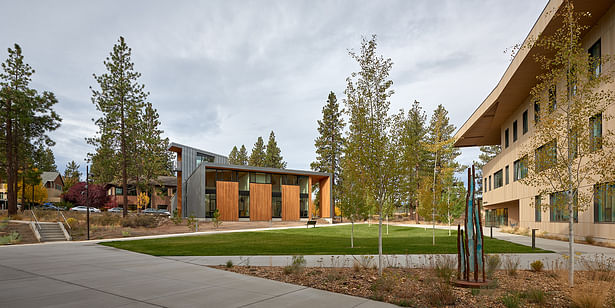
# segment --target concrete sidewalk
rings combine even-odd
[[[72,242],[35,245],[20,245],[0,247],[0,307],[207,307],[394,307],[388,304],[365,299],[218,270],[198,265],[126,251],[87,242]]]

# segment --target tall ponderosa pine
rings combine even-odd
[[[269,137],[268,143],[266,149],[264,166],[266,167],[282,169],[286,168],[287,163],[283,159],[280,148],[278,147],[274,132],[271,130]]]
[[[318,120],[318,128],[319,136],[315,139],[316,155],[317,153],[316,161],[311,163],[311,169],[316,171],[329,173],[332,174],[332,188],[333,186],[332,197],[333,205],[336,206],[336,198],[338,194],[338,182],[340,177],[341,169],[340,161],[341,161],[344,140],[342,135],[345,125],[342,115],[343,111],[340,107],[334,92],[330,92],[325,105],[322,109],[322,120]],[[347,217],[353,217],[353,212],[346,215],[342,208],[342,214]]]
[[[248,155],[246,147],[242,144],[237,156],[237,165],[248,165]]]
[[[360,53],[349,52],[350,56],[359,64],[360,70],[351,74],[347,79],[345,106],[345,111],[349,116],[349,130],[345,155],[350,162],[349,165],[358,167],[357,175],[354,180],[361,182],[366,194],[366,202],[373,205],[378,209],[379,217],[379,235],[378,239],[379,247],[379,274],[382,274],[382,219],[390,200],[395,180],[397,157],[396,151],[389,137],[390,119],[388,115],[390,103],[389,99],[393,92],[391,88],[393,82],[388,78],[392,65],[392,60],[376,54],[377,43],[375,34],[371,39],[362,39]]]
[[[35,150],[33,154],[34,154],[33,161],[33,166],[42,172],[58,172],[57,167],[55,162],[55,158],[52,150],[48,147],[43,145],[39,145]]]
[[[72,162],[67,163],[66,167],[64,171],[64,183],[63,192],[66,193],[72,186],[80,181],[81,173],[79,170],[80,166],[74,161],[70,161]]]
[[[570,287],[574,285],[574,268],[575,264],[574,241],[575,213],[584,211],[594,205],[593,200],[602,196],[610,198],[606,183],[615,180],[615,135],[605,124],[612,120],[613,116],[609,109],[615,99],[615,93],[611,86],[614,78],[612,55],[602,55],[598,52],[592,54],[584,47],[582,34],[586,28],[579,19],[587,17],[587,13],[575,11],[572,1],[564,1],[562,7],[554,18],[563,20],[561,24],[551,35],[543,35],[523,48],[537,48],[542,51],[537,53],[535,60],[543,73],[537,76],[538,84],[532,88],[530,94],[538,110],[532,135],[524,146],[519,158],[524,158],[528,169],[527,176],[520,182],[536,189],[539,197],[553,195],[556,202],[542,202],[543,206],[550,207],[552,212],[557,213],[568,223],[569,254],[568,259]]]
[[[419,202],[417,197],[421,179],[426,173],[430,169],[426,162],[429,154],[424,145],[426,116],[418,101],[414,101],[410,110],[406,113],[402,108],[398,114],[394,116],[392,133],[397,141],[396,146],[400,154],[399,166],[400,180],[399,191],[401,204],[404,204],[407,210],[411,209],[417,210]]]
[[[480,152],[478,161],[473,161],[474,166],[475,166],[477,171],[476,176],[478,180],[476,187],[477,193],[482,196],[483,182],[482,178],[483,178],[482,168],[494,157],[501,152],[501,145],[494,145],[492,146],[482,146],[479,148]]]
[[[114,45],[113,50],[104,62],[107,72],[101,75],[93,75],[100,89],[96,90],[92,88],[92,101],[98,110],[102,113],[102,117],[94,121],[99,128],[98,135],[87,140],[96,147],[97,153],[92,156],[93,163],[101,164],[95,170],[100,171],[113,170],[118,166],[109,160],[119,159],[123,191],[127,192],[128,171],[131,157],[130,156],[131,150],[135,147],[131,144],[137,141],[131,138],[136,135],[135,131],[138,127],[139,113],[143,108],[148,95],[144,90],[144,85],[139,83],[138,79],[142,75],[134,70],[134,64],[131,60],[131,50],[127,45],[123,37],[120,37],[118,43]],[[127,216],[128,204],[127,193],[124,193],[123,204],[123,215]],[[115,155],[111,156],[101,157],[102,153]]]
[[[252,149],[251,156],[250,154],[249,161],[249,165],[251,166],[260,167],[264,167],[265,165],[265,156],[266,156],[264,143],[263,138],[259,136],[257,140]]]
[[[228,160],[229,164],[234,165],[239,165],[239,161],[238,154],[239,156],[239,151],[237,148],[237,146],[234,146],[230,153],[228,157]]]
[[[44,91],[41,95],[34,89],[30,88],[31,77],[35,72],[24,60],[21,47],[15,43],[14,49],[8,48],[8,58],[2,65],[2,72],[0,72],[0,120],[3,124],[0,128],[0,145],[3,150],[3,165],[7,177],[8,215],[15,215],[17,210],[18,171],[21,165],[23,170],[28,170],[26,161],[32,159],[34,150],[40,145],[51,146],[55,143],[50,139],[48,132],[56,129],[60,126],[61,118],[52,108],[57,102],[54,93]]]

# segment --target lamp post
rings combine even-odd
[[[87,231],[87,240],[90,240],[90,215],[89,196],[89,167],[90,166],[86,165],[86,211]]]

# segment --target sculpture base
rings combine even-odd
[[[455,286],[466,288],[479,288],[486,287],[489,283],[489,281],[488,280],[483,282],[484,281],[469,281],[461,280],[457,280],[455,281],[454,282]]]

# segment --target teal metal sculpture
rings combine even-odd
[[[459,224],[458,227],[457,245],[458,251],[458,279],[457,284],[461,286],[468,286],[468,287],[481,285],[486,283],[484,267],[484,253],[481,214],[481,205],[476,202],[475,193],[475,170],[473,165],[472,168],[468,168],[468,186],[466,198],[466,209],[463,230]]]

